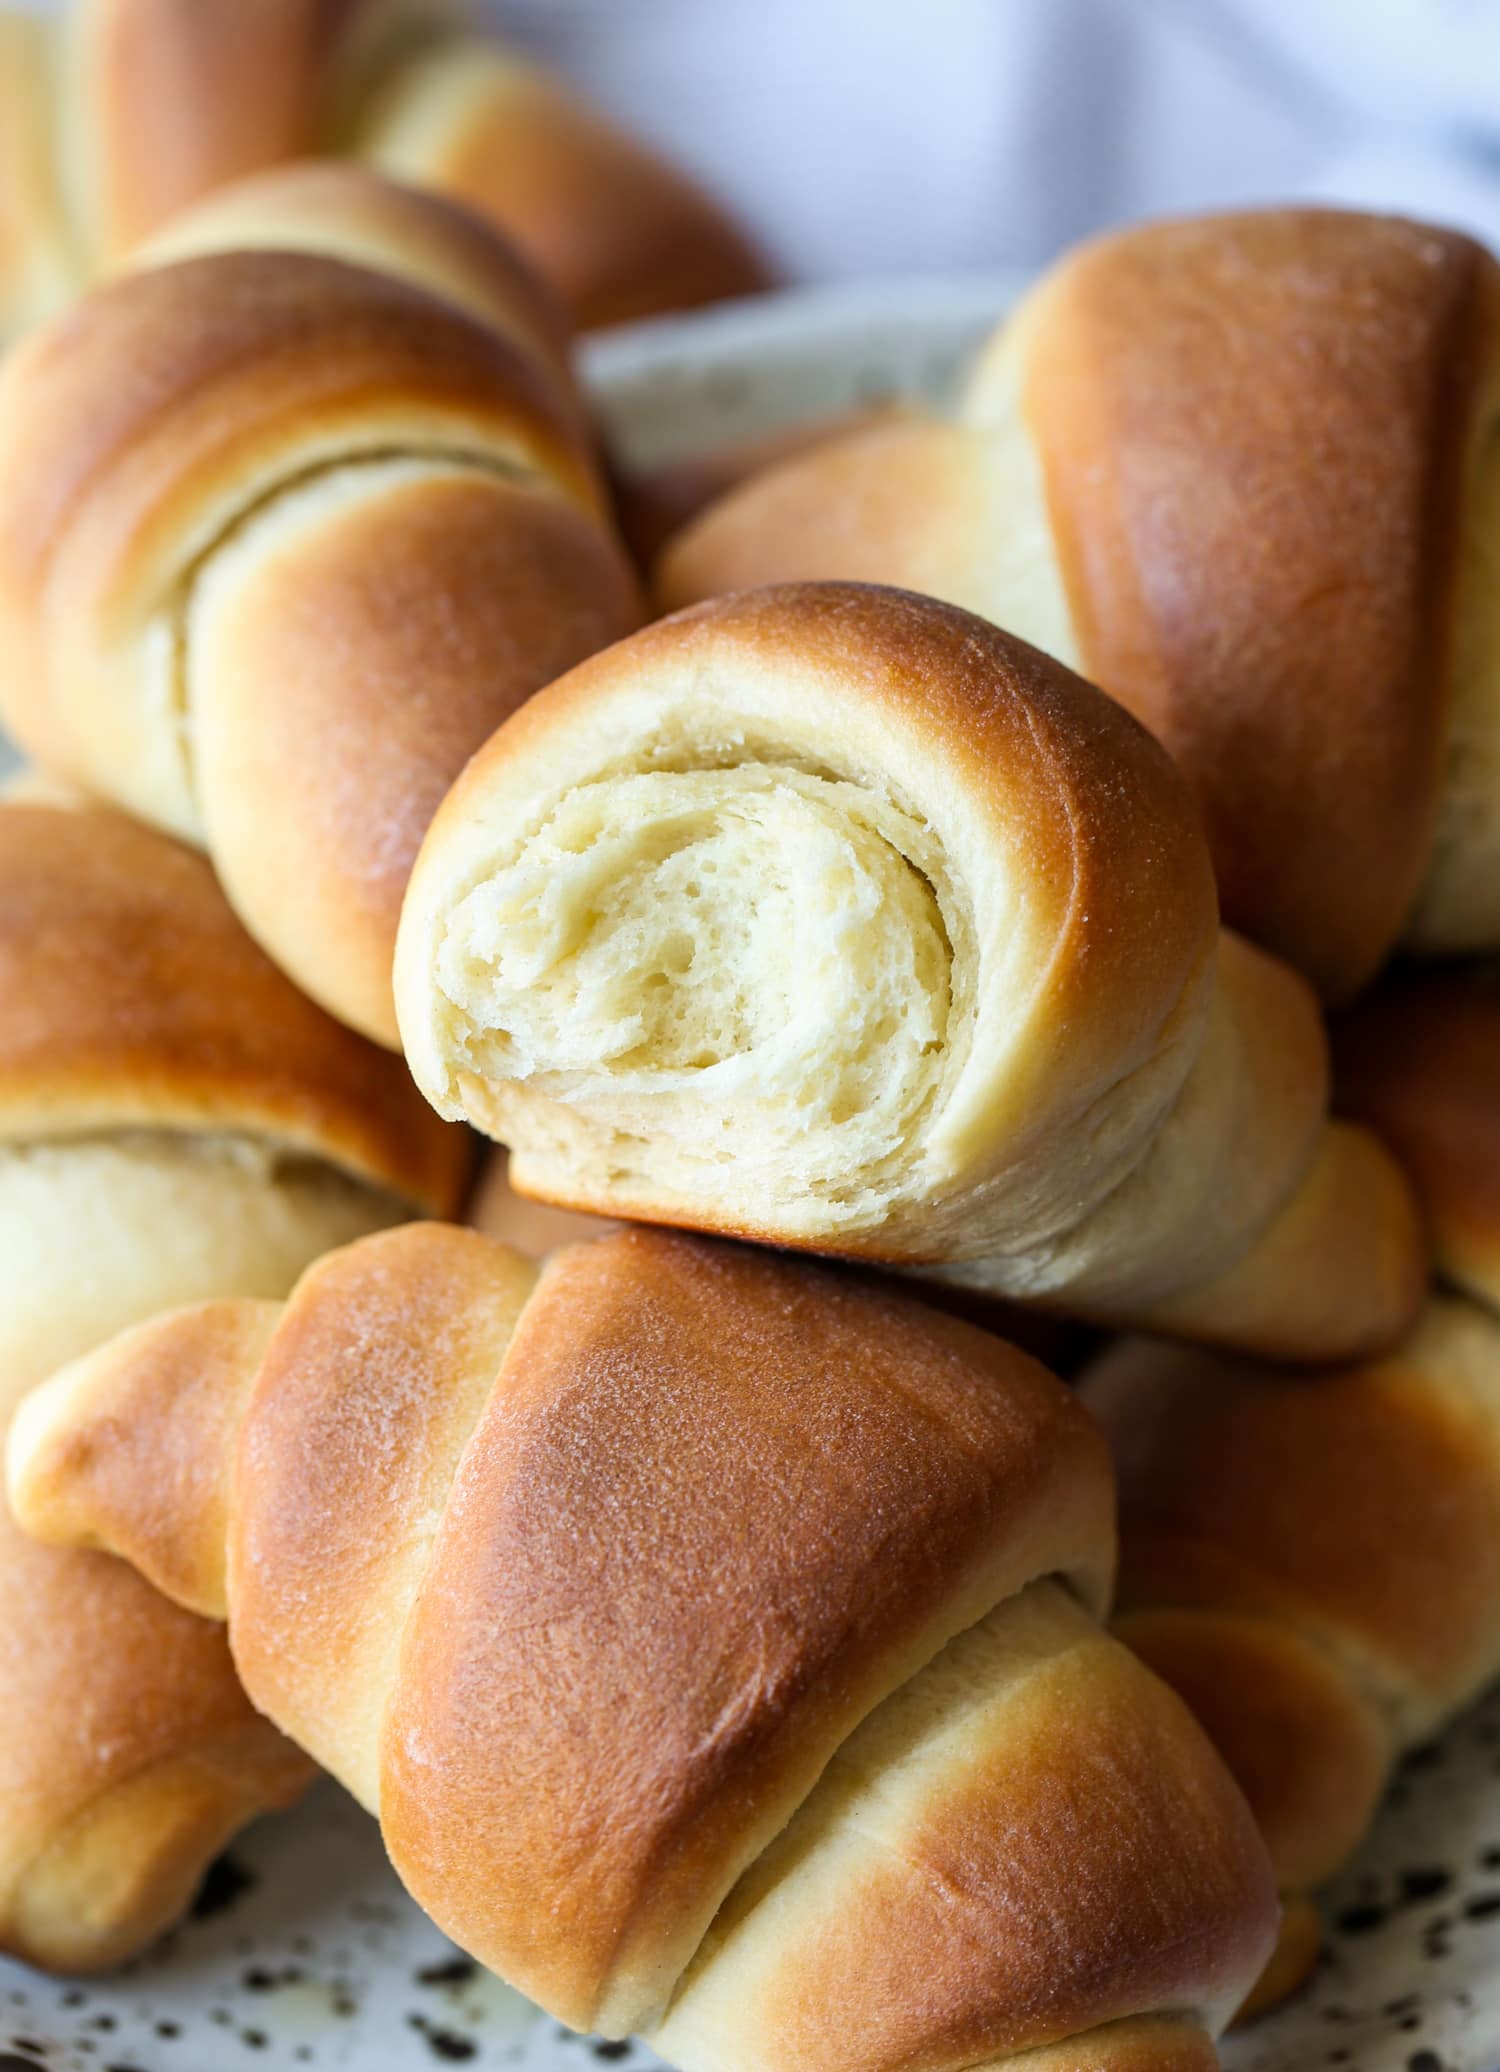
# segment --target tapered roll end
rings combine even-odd
[[[1374,1358],[1392,1349],[1415,1323],[1430,1284],[1429,1246],[1417,1202],[1403,1170],[1378,1139],[1364,1129],[1336,1123],[1327,1128],[1321,1149],[1300,1187],[1250,1250],[1227,1271],[1158,1305],[1136,1321],[1162,1334],[1195,1338],[1267,1359],[1314,1363]]]
[[[226,1617],[226,1546],[230,1471],[243,1408],[282,1305],[233,1299],[177,1311],[126,1331],[97,1351],[65,1368],[26,1399],[13,1420],[7,1452],[7,1493],[12,1514],[24,1532],[53,1545],[106,1551],[122,1556],[174,1602],[210,1618]]]

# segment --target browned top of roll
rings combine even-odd
[[[260,1373],[239,1446],[228,1586],[237,1660],[253,1700],[374,1810],[380,1807],[382,1728],[411,1600],[422,1583],[430,1541],[463,1448],[495,1381],[519,1310],[535,1280],[530,1265],[474,1233],[447,1226],[412,1224],[330,1253],[310,1269],[294,1292]],[[505,1748],[499,1758],[507,1770],[516,1753]],[[351,1707],[350,1691],[368,1694]]]
[[[1305,1892],[1333,1875],[1362,1840],[1382,1798],[1399,1747],[1389,1720],[1312,1640],[1270,1617],[1197,1609],[1135,1610],[1117,1621],[1118,1637],[1184,1699],[1244,1793],[1265,1842],[1282,1891]]]
[[[80,131],[75,148],[84,156],[83,201],[101,260],[116,258],[175,212],[225,181],[317,148],[329,95],[331,65],[349,35],[366,18],[416,16],[425,10],[407,0],[253,0],[84,0],[74,38],[73,69]]]
[[[1075,1611],[1054,1652],[1030,1663],[980,1719],[963,1716],[992,1661],[962,1665],[967,1635],[949,1650],[954,1670],[938,1701],[902,1720],[903,1692],[833,1759],[809,1808],[739,1883],[709,1936],[733,1964],[736,1935],[766,1912],[759,1962],[747,1952],[738,1996],[719,2003],[720,2020],[736,2024],[734,2067],[796,2067],[798,2072],[892,2072],[892,2068],[994,2067],[1011,2055],[1056,2044],[1058,2068],[1114,2068],[1108,2044],[1114,2021],[1158,2009],[1202,2011],[1215,2029],[1264,1958],[1276,1912],[1262,1847],[1242,1798],[1184,1705],[1129,1652]],[[664,2056],[694,2065],[709,2020],[692,2021],[693,1975],[660,2038]],[[784,1881],[822,1848],[843,1855],[815,1898],[787,1893]]]
[[[67,320],[29,342],[8,366],[0,429],[7,492],[0,535],[0,581],[11,594],[42,581],[60,535],[104,493],[119,499],[110,522],[100,518],[101,530],[127,537],[166,485],[191,482],[195,470],[239,462],[346,428],[365,451],[382,409],[400,409],[407,424],[427,410],[432,428],[472,424],[477,433],[515,440],[518,464],[543,469],[587,503],[595,496],[590,466],[551,380],[510,340],[408,283],[315,253],[222,252],[123,277],[89,296]]]
[[[1108,1354],[1087,1380],[1084,1399],[1110,1438],[1118,1469],[1121,1516],[1121,1611],[1203,1608],[1276,1617],[1303,1633],[1328,1637],[1339,1659],[1352,1663],[1354,1680],[1404,1706],[1414,1687],[1421,1704],[1462,1693],[1495,1651],[1494,1577],[1500,1567],[1500,1431],[1477,1415],[1473,1391],[1445,1388],[1441,1371],[1399,1353],[1379,1365],[1295,1376],[1195,1350],[1133,1341]]]
[[[518,339],[548,361],[562,385],[572,388],[567,319],[546,282],[512,244],[476,215],[450,200],[382,178],[353,163],[305,159],[235,181],[177,217],[134,256],[133,263],[153,265],[217,251],[258,249],[318,253],[368,267],[432,292]]]
[[[1494,263],[1468,238],[1403,221],[1333,212],[1288,210],[1154,225],[1099,240],[1064,263],[1024,320],[1026,414],[1041,451],[1052,518],[1087,671],[1138,713],[1177,755],[1205,804],[1227,919],[1300,965],[1334,998],[1354,992],[1391,945],[1414,900],[1434,813],[1445,711],[1461,476],[1477,373],[1497,294]]]
[[[184,1909],[210,1855],[244,1818],[295,1798],[312,1777],[308,1761],[250,1710],[234,1670],[223,1628],[175,1607],[123,1562],[100,1553],[64,1552],[26,1540],[0,1505],[0,1675],[6,1695],[0,1742],[0,1943],[30,1961],[92,1969],[122,1961]],[[89,1827],[114,1793],[121,1801],[118,1829]],[[128,1799],[133,1786],[137,1795],[133,1824]]]
[[[404,1645],[401,1685],[388,1716],[381,1813],[392,1857],[419,1900],[429,1894],[451,1934],[571,2021],[634,2025],[665,1996],[733,1879],[783,1822],[852,1725],[950,1635],[1035,1574],[1065,1572],[1096,1608],[1108,1586],[1111,1497],[1098,1437],[1064,1390],[1023,1355],[970,1327],[820,1270],[683,1236],[631,1230],[556,1254],[520,1320],[496,1389],[467,1448]]]
[[[694,180],[538,68],[491,52],[459,48],[447,122],[434,124],[431,141],[401,163],[418,180],[467,202],[503,226],[557,288],[579,328],[592,329],[768,289],[776,277],[745,231]],[[474,72],[488,66],[483,85],[472,85]]]
[[[29,746],[63,768],[71,766],[41,637],[47,622],[134,624],[166,606],[211,536],[288,476],[355,457],[410,452],[471,459],[595,509],[600,497],[573,403],[546,367],[513,340],[412,285],[316,253],[225,252],[117,279],[10,358],[0,388],[0,470],[7,488],[0,516],[0,637],[7,716]]]
[[[24,804],[0,805],[0,1136],[13,1138],[132,1126],[263,1132],[436,1210],[454,1206],[469,1156],[461,1133],[439,1123],[411,1085],[402,1063],[337,1025],[306,1000],[243,933],[202,857],[114,813]]]
[[[1444,974],[1396,980],[1380,989],[1335,1027],[1335,1097],[1338,1107],[1373,1124],[1398,1152],[1414,1177],[1435,1238],[1440,1269],[1446,1277],[1500,1311],[1500,985],[1491,979]]]

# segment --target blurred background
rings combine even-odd
[[[748,221],[786,273],[804,279],[1037,265],[1080,234],[1143,214],[1297,198],[1369,203],[1442,219],[1500,243],[1500,0],[484,0],[489,17],[513,40],[548,58],[621,118],[667,147]]]

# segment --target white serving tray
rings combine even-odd
[[[321,1786],[299,1811],[246,1833],[212,1878],[197,1915],[145,1959],[109,1981],[66,1985],[0,1962],[0,2072],[31,2064],[66,2072],[286,2072],[302,2067],[358,2067],[360,2072],[429,2072],[446,2064],[572,2072],[615,2060],[642,2072],[658,2063],[642,2046],[601,2045],[570,2036],[457,1956],[400,1891],[371,1824],[333,1786]],[[1327,1897],[1333,1930],[1323,1970],[1297,2002],[1224,2046],[1231,2072],[1500,2072],[1500,1692],[1407,1765],[1371,1843]],[[869,289],[803,291],[620,332],[587,347],[586,372],[623,458],[640,466],[682,458],[701,446],[887,393],[941,394],[1015,290],[1016,283],[926,280]]]

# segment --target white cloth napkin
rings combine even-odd
[[[1500,4],[1495,0],[488,0],[488,14],[512,36],[558,64],[623,117],[657,137],[751,219],[791,271],[813,277],[1038,263],[1086,232],[1144,214],[1301,197],[1371,203],[1455,221],[1500,244]]]

